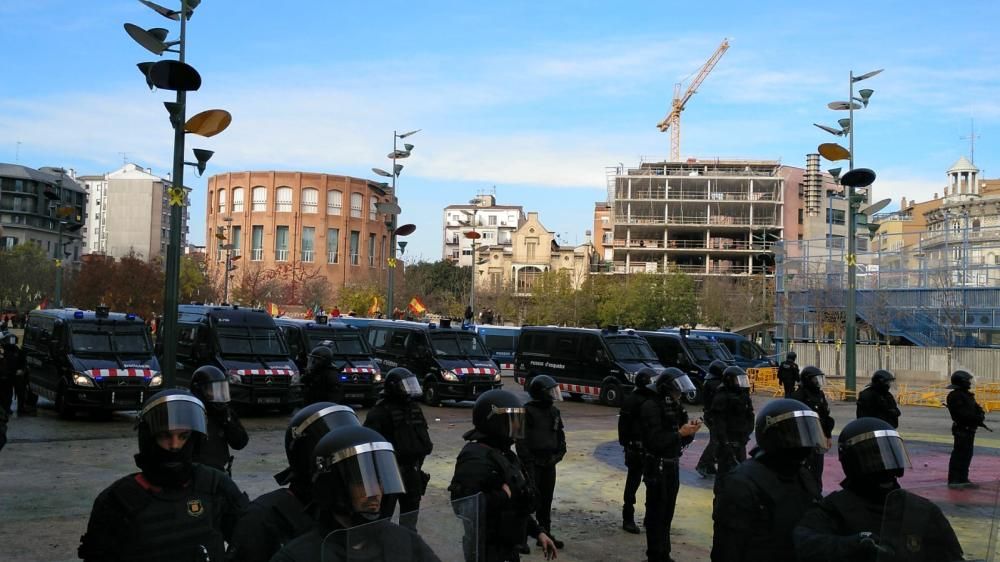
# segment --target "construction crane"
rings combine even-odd
[[[729,47],[728,39],[724,39],[720,45],[708,61],[704,64],[683,95],[680,94],[682,83],[675,83],[673,100],[670,112],[657,126],[661,132],[671,131],[671,145],[670,160],[676,162],[680,160],[680,116],[688,101],[715,66]]]

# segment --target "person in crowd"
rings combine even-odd
[[[516,441],[516,451],[533,483],[538,494],[535,515],[538,524],[552,540],[557,548],[562,549],[565,544],[553,535],[551,528],[551,510],[556,480],[556,466],[566,454],[566,442],[564,426],[560,411],[553,403],[562,400],[562,393],[558,384],[553,378],[546,375],[537,375],[528,383],[528,392],[531,400],[525,404],[526,420],[525,437]]]
[[[241,450],[249,443],[249,436],[230,404],[229,384],[226,375],[217,367],[209,365],[197,368],[191,377],[190,386],[192,393],[205,404],[207,412],[207,426],[205,438],[200,440],[196,446],[194,460],[198,462],[226,472],[231,475],[233,457],[230,453],[230,449]]]
[[[891,386],[895,379],[894,375],[889,370],[879,369],[873,373],[870,384],[859,393],[856,408],[856,418],[873,417],[884,420],[894,428],[898,428],[901,412],[891,391]]]
[[[823,432],[826,439],[825,446],[816,449],[806,462],[807,467],[814,476],[822,493],[825,452],[830,448],[832,442],[832,432],[835,426],[835,421],[831,415],[829,405],[822,387],[824,383],[825,375],[818,367],[808,366],[801,371],[799,386],[791,397],[805,404],[818,414]]]
[[[974,445],[977,428],[985,427],[985,413],[982,407],[978,404],[972,391],[974,376],[966,370],[956,370],[951,377],[951,383],[947,388],[952,389],[945,400],[952,420],[953,448],[950,458],[948,473],[948,486],[952,488],[976,488],[979,486],[969,480],[969,472],[974,450]]]
[[[619,444],[624,448],[624,460],[627,471],[623,497],[622,528],[628,533],[639,534],[641,529],[636,525],[634,516],[635,512],[636,493],[642,480],[645,458],[642,440],[642,423],[640,413],[643,402],[656,396],[655,390],[650,389],[651,380],[658,375],[652,368],[644,367],[635,374],[633,391],[624,399],[619,413],[618,426],[618,434]]]

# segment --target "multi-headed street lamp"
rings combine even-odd
[[[188,132],[209,138],[224,130],[231,123],[231,115],[223,110],[209,110],[186,120],[186,92],[200,89],[201,78],[197,70],[185,63],[186,24],[201,0],[180,0],[180,10],[172,10],[146,0],[138,1],[165,18],[180,22],[179,40],[166,41],[169,31],[163,28],[144,29],[133,24],[125,24],[125,30],[140,46],[161,57],[165,52],[178,53],[178,59],[139,63],[137,67],[144,74],[148,87],[176,91],[176,100],[164,103],[174,130],[173,167],[168,197],[170,209],[170,236],[167,248],[163,321],[163,356],[160,362],[166,387],[174,386],[176,361],[176,333],[178,306],[181,245],[185,199],[183,178],[185,165],[196,166],[200,176],[213,152],[199,149],[195,150],[196,163],[189,163],[184,160],[185,136]]]
[[[390,316],[394,310],[394,284],[396,261],[396,237],[410,235],[415,229],[415,225],[404,225],[397,228],[398,214],[402,211],[398,205],[380,204],[379,210],[388,216],[387,226],[390,230],[390,236],[388,264],[386,310]],[[397,141],[411,136],[421,131],[418,129],[403,133],[393,132],[393,150],[388,156],[392,161],[392,172],[377,168],[372,168],[373,172],[383,177],[388,177],[392,179],[391,196],[398,202],[397,187],[397,180],[404,166],[396,160],[409,158],[414,145],[405,142],[403,149],[399,149]]]

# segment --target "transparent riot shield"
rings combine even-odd
[[[945,485],[897,490],[887,497],[879,541],[877,562],[950,562],[962,560],[973,560],[989,562],[1000,562],[1000,555],[997,551],[999,482],[980,483],[977,488],[951,488]]]
[[[403,514],[399,518],[407,525],[415,525],[416,532],[391,520],[382,520],[330,533],[322,542],[321,562],[352,562],[411,561],[416,562],[459,561],[476,562],[481,559],[482,539],[481,525],[484,520],[482,496],[478,494],[441,505],[422,506],[419,511]]]

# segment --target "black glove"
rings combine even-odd
[[[849,537],[858,552],[884,554],[892,554],[893,551],[889,548],[879,544],[880,538],[875,534],[871,532],[861,532]]]

